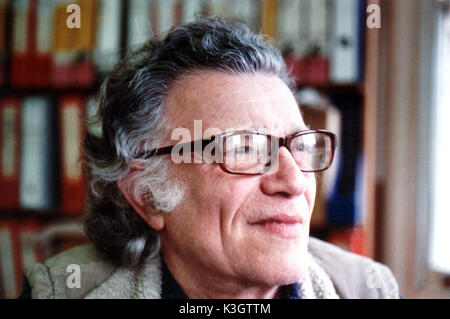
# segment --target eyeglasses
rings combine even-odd
[[[298,132],[286,137],[277,137],[272,135],[249,131],[241,131],[229,132],[214,136],[207,139],[189,142],[151,150],[143,153],[138,156],[141,159],[147,159],[153,156],[166,154],[179,155],[179,151],[189,150],[200,151],[204,155],[211,157],[215,160],[208,162],[217,162],[224,171],[231,174],[250,175],[257,175],[267,173],[272,167],[277,157],[279,148],[283,146],[287,148],[290,152],[297,165],[302,172],[317,172],[325,170],[331,166],[336,148],[336,136],[327,130],[317,130],[308,130]]]

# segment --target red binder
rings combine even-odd
[[[307,84],[309,71],[308,70],[308,63],[307,59],[303,57],[299,58],[291,56],[289,57],[285,57],[285,59],[287,66],[291,71],[291,76],[293,76],[297,83],[300,84]]]
[[[22,277],[26,268],[31,265],[35,263],[40,263],[44,261],[43,254],[43,250],[41,246],[40,237],[39,237],[41,228],[40,224],[36,221],[32,220],[22,220],[16,225],[17,233],[18,247],[20,248],[19,252],[19,256],[16,258],[19,262],[16,267],[16,272],[20,274],[21,276],[19,279],[20,288],[22,285]]]
[[[4,84],[5,82],[5,70],[6,46],[6,9],[7,5],[6,1],[0,1],[0,86]]]
[[[64,213],[70,215],[77,215],[82,213],[84,209],[85,187],[85,181],[83,177],[80,160],[81,156],[81,144],[84,133],[84,125],[82,125],[82,119],[85,114],[85,102],[83,97],[79,95],[63,95],[60,100],[59,113],[61,144],[61,152],[60,156],[61,160],[62,177],[61,190],[61,207]]]
[[[21,250],[18,235],[17,228],[14,221],[10,220],[3,220],[0,220],[0,282],[2,294],[0,297],[10,299],[17,298],[20,293],[20,289],[22,274],[18,268],[21,263]]]
[[[354,227],[339,229],[332,230],[328,236],[327,241],[331,243],[344,249],[357,254],[362,255],[364,254],[364,232],[362,227],[355,226]]]
[[[19,207],[19,183],[20,169],[19,165],[21,161],[20,158],[20,131],[20,121],[20,99],[15,97],[5,97],[0,102],[0,124],[1,122],[0,138],[0,209],[15,209]]]
[[[315,85],[321,85],[329,83],[329,61],[327,57],[318,56],[308,57],[308,84]]]
[[[49,44],[46,48],[41,39],[49,36],[47,32],[52,29],[44,29],[43,25],[52,23],[50,17],[46,15],[38,15],[39,6],[44,6],[49,4],[43,3],[39,4],[37,0],[31,0],[27,1],[19,0],[14,2],[13,37],[13,52],[11,62],[11,80],[13,85],[24,87],[44,87],[48,85],[50,80],[50,72],[51,58]]]
[[[11,81],[13,85],[20,86],[26,83],[28,70],[30,66],[29,60],[30,50],[29,34],[30,30],[29,19],[31,2],[20,0],[13,3],[13,32],[12,39],[13,41],[11,63]]]

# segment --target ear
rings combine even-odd
[[[134,182],[130,178],[130,174],[134,171],[142,169],[131,164],[131,171],[125,176],[121,179],[117,181],[117,185],[124,196],[129,203],[144,221],[146,221],[149,226],[158,231],[162,230],[165,225],[165,220],[164,215],[159,212],[146,202],[143,198],[136,196],[136,194],[129,192],[128,184]]]

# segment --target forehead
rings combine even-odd
[[[271,134],[284,135],[289,134],[296,130],[304,129],[305,126],[295,99],[287,86],[276,76],[259,73],[253,74],[230,74],[218,72],[204,72],[189,75],[178,80],[170,89],[166,100],[167,114],[172,124],[176,127],[184,127],[192,131],[194,124],[194,120],[201,120],[203,130],[210,128],[217,128],[223,131],[230,129],[252,129],[266,128]]]

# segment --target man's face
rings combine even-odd
[[[173,166],[177,176],[187,187],[184,199],[173,211],[164,216],[164,227],[161,232],[163,256],[170,267],[189,267],[206,278],[220,278],[237,285],[250,285],[270,286],[290,283],[299,279],[304,270],[309,232],[309,223],[315,197],[315,178],[313,173],[301,173],[288,150],[282,146],[279,150],[278,170],[269,174],[252,176],[227,174],[216,164],[181,163]],[[194,138],[194,120],[202,120],[203,130],[213,127],[224,131],[229,128],[244,129],[264,128],[272,135],[285,136],[306,128],[295,100],[289,89],[278,77],[264,74],[248,75],[232,75],[223,73],[207,72],[180,79],[173,85],[167,98],[168,116],[174,126],[188,128]]]

